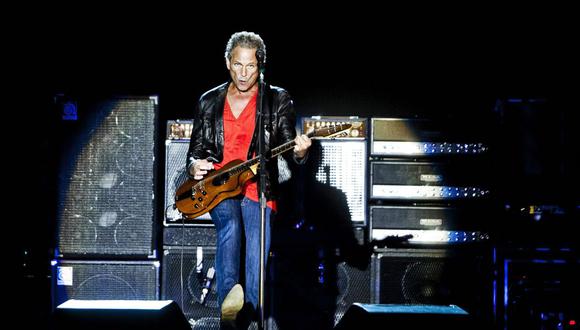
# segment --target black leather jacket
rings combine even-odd
[[[225,99],[229,81],[208,91],[201,96],[197,106],[197,112],[194,117],[193,128],[187,158],[187,170],[193,164],[194,160],[207,159],[213,162],[221,162],[223,158],[224,136],[223,113]],[[263,103],[267,129],[265,136],[267,151],[289,141],[293,140],[296,136],[295,123],[296,118],[291,97],[285,89],[265,84]],[[268,181],[266,195],[268,199],[274,199],[278,180],[278,174],[277,157],[267,163],[268,173]],[[247,159],[253,158],[254,153],[258,154],[258,122],[247,154]],[[293,158],[291,150],[283,155],[287,159]],[[258,94],[258,103],[260,99]]]

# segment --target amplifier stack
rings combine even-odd
[[[443,244],[481,241],[489,238],[487,233],[483,231],[481,226],[487,219],[480,202],[488,199],[490,194],[488,167],[486,163],[488,147],[481,136],[475,136],[467,127],[430,119],[404,118],[371,118],[369,180],[370,186],[369,229],[371,239],[380,239],[386,236],[412,234],[411,244]]]
[[[174,193],[187,179],[186,161],[193,124],[193,120],[167,120],[165,142],[165,174],[163,228],[163,249],[161,285],[161,299],[175,300],[194,329],[219,328],[219,311],[215,284],[215,280],[210,280],[210,290],[202,299],[202,288],[209,278],[215,278],[215,274],[216,236],[215,228],[208,213],[194,219],[183,218],[174,205]]]
[[[63,115],[58,124],[60,133],[59,150],[60,157],[55,252],[51,265],[52,305],[53,309],[70,299],[81,300],[159,300],[159,277],[160,271],[155,239],[155,174],[158,166],[155,155],[158,108],[157,96],[120,96],[110,97],[84,96],[59,94],[54,97],[54,106]]]
[[[329,312],[325,320],[308,320],[314,324],[319,321],[337,322],[352,302],[387,304],[459,304],[470,312],[476,311],[487,297],[487,287],[474,284],[487,275],[488,259],[476,243],[489,241],[486,225],[490,218],[484,206],[491,194],[487,160],[488,148],[484,140],[477,136],[468,136],[432,120],[397,118],[309,117],[301,119],[301,130],[304,134],[312,129],[341,124],[351,124],[352,128],[345,136],[315,139],[305,164],[298,170],[289,163],[280,169],[280,192],[277,218],[273,224],[271,259],[272,314],[279,324],[293,324],[296,315],[286,315],[283,306],[289,301],[302,301],[306,295],[313,300],[333,298],[327,311],[326,305],[310,306],[303,316]],[[187,178],[185,162],[193,122],[186,120],[176,120],[167,122],[165,170],[165,207],[163,227],[162,299],[176,300],[191,323],[197,326],[215,325],[219,320],[215,288],[211,289],[204,303],[200,301],[200,283],[215,264],[215,229],[208,215],[195,220],[183,219],[173,206],[173,193]],[[337,264],[333,253],[350,243],[413,234],[406,248],[377,249],[365,271],[342,261]],[[461,282],[445,280],[459,278],[468,273],[474,281]],[[298,272],[303,277],[287,276],[299,267],[304,267]],[[326,293],[337,291],[336,298]],[[454,249],[460,245],[467,249]]]
[[[376,249],[371,264],[371,299],[373,303],[384,304],[455,305],[464,309],[473,317],[479,320],[490,320],[492,314],[491,261],[491,251],[486,243],[490,240],[488,228],[492,218],[487,205],[491,195],[488,156],[489,149],[483,136],[465,125],[428,119],[406,118],[372,118],[369,151],[369,238],[378,240],[390,236],[413,235],[406,246]]]

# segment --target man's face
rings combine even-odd
[[[231,78],[236,88],[241,92],[245,92],[255,85],[257,81],[259,73],[258,66],[258,61],[255,55],[257,49],[253,48],[245,48],[238,46],[232,50],[231,59],[226,59],[226,65],[230,73]]]

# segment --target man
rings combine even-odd
[[[233,34],[226,45],[225,56],[226,67],[229,71],[231,80],[204,93],[199,101],[188,153],[187,166],[189,173],[194,179],[199,180],[210,171],[219,169],[230,161],[237,159],[245,160],[254,158],[258,151],[258,138],[257,111],[259,99],[259,76],[264,67],[266,56],[265,44],[259,35],[246,31]],[[209,212],[217,230],[216,273],[218,300],[222,314],[222,320],[231,321],[242,307],[244,301],[242,288],[237,284],[241,278],[240,273],[242,242],[245,237],[245,301],[257,309],[259,284],[260,231],[260,206],[258,202],[258,188],[256,180],[251,180],[244,188],[240,196],[224,200]],[[296,136],[293,103],[288,93],[284,89],[274,86],[264,85],[263,108],[267,131],[265,135],[267,151],[281,144],[294,140],[296,144],[292,152],[285,154],[288,159],[302,164],[311,142],[307,135]],[[266,257],[270,247],[270,213],[276,210],[275,193],[277,186],[278,170],[276,158],[267,163],[268,182],[265,193],[267,200],[265,235]]]

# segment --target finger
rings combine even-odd
[[[214,168],[212,163],[209,163],[205,164],[200,164],[200,170],[210,170]]]
[[[311,142],[310,141],[305,135],[303,135],[299,137],[297,144],[300,148],[304,149],[309,147]]]
[[[300,157],[300,158],[304,156],[306,153],[306,149],[297,149],[299,150],[294,150],[294,154]]]
[[[295,142],[294,149],[295,150],[300,147],[301,141],[298,136],[296,139],[295,137],[294,144]]]

